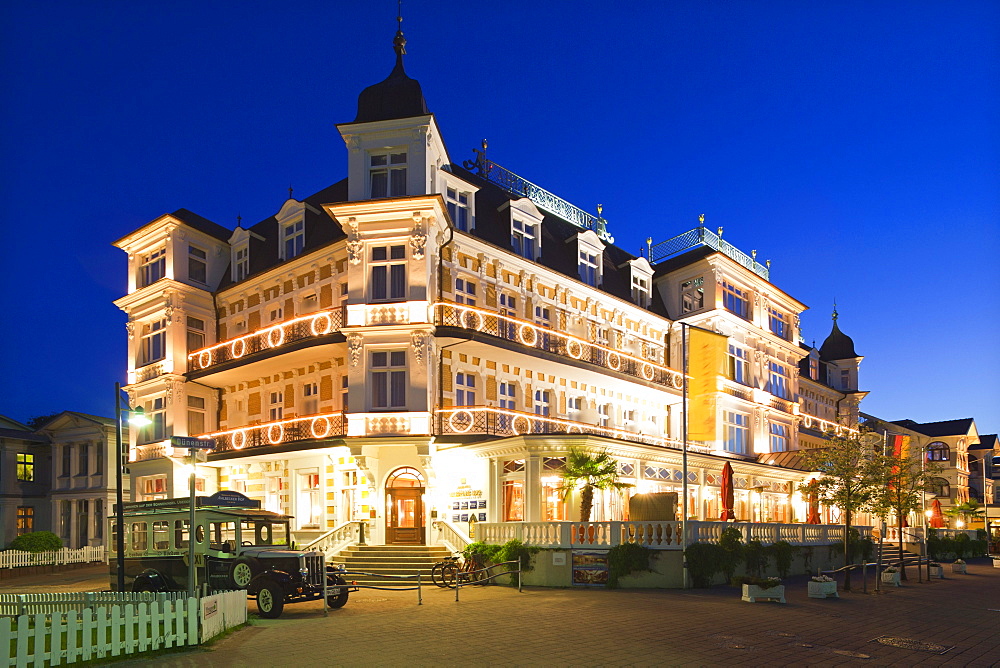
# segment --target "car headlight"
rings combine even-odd
[[[299,571],[300,575],[304,577],[308,576],[309,572],[309,570],[307,567],[303,567],[299,569]]]

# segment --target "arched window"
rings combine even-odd
[[[938,477],[936,477],[931,479],[930,483],[931,487],[931,492],[935,494],[936,497],[941,498],[950,498],[951,495],[950,490],[950,485],[947,479]]]
[[[938,441],[930,444],[927,449],[927,461],[948,462],[950,459],[950,448],[946,443]]]
[[[416,469],[409,467],[404,467],[393,472],[386,485],[387,488],[416,488],[423,487],[423,476]]]

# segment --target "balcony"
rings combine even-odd
[[[224,363],[236,360],[262,352],[280,348],[296,342],[328,335],[340,330],[343,325],[343,307],[324,310],[261,329],[249,334],[222,342],[193,352],[188,355],[188,371],[200,371],[213,368]]]
[[[214,453],[248,450],[263,447],[276,446],[295,442],[319,440],[344,437],[346,430],[346,421],[343,413],[330,413],[265,423],[203,435],[214,440],[215,446]]]
[[[132,451],[131,461],[136,462],[152,460],[172,454],[172,448],[169,444],[169,440],[153,443],[135,446]]]
[[[459,304],[439,302],[434,304],[436,325],[456,327],[473,330],[529,347],[543,350],[601,367],[668,388],[681,389],[683,385],[683,377],[681,373],[641,357],[650,354],[662,355],[662,348],[644,340],[636,339],[629,350],[616,349],[588,341],[579,337],[491,311]],[[592,326],[590,334],[593,339],[595,332]],[[616,332],[620,344],[621,334]]]
[[[158,377],[164,373],[164,366],[162,362],[156,362],[137,368],[132,372],[133,376],[130,383],[140,383]]]
[[[641,432],[639,425],[629,425],[624,428],[606,427],[593,424],[485,406],[468,406],[436,410],[437,431],[438,435],[483,435],[503,437],[544,434],[587,434],[679,450],[683,448],[682,441]],[[712,450],[706,446],[688,443],[688,451],[708,453]]]

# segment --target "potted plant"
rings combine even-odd
[[[936,578],[943,579],[943,570],[942,566],[938,563],[932,562],[928,564],[928,578]]]
[[[900,573],[899,569],[893,566],[891,566],[882,571],[881,576],[881,581],[887,584],[891,584],[898,587],[900,586]]]
[[[812,598],[825,598],[832,597],[839,598],[839,594],[837,590],[837,583],[834,578],[824,575],[819,575],[811,578],[808,584],[808,596]]]
[[[952,567],[952,572],[954,573],[967,574],[967,569],[966,562],[962,559],[958,559],[953,562]]]
[[[780,579],[775,577],[767,578],[756,578],[751,581],[742,585],[742,600],[746,602],[755,602],[759,599],[776,600],[781,603],[785,603],[784,592],[785,588]]]
[[[1000,568],[1000,555],[993,555],[992,557],[993,567],[996,568]]]

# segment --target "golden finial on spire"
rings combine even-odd
[[[839,316],[837,309],[836,301],[834,298],[833,307],[832,318],[834,322],[835,324]]]
[[[721,226],[720,225],[717,229],[717,233],[720,239],[722,238],[723,234],[723,229],[725,229]]]
[[[599,218],[602,214],[603,208],[603,204],[598,203],[597,206],[597,210]]]
[[[705,221],[705,213],[704,215],[703,213],[699,215],[699,224],[703,225]]]

